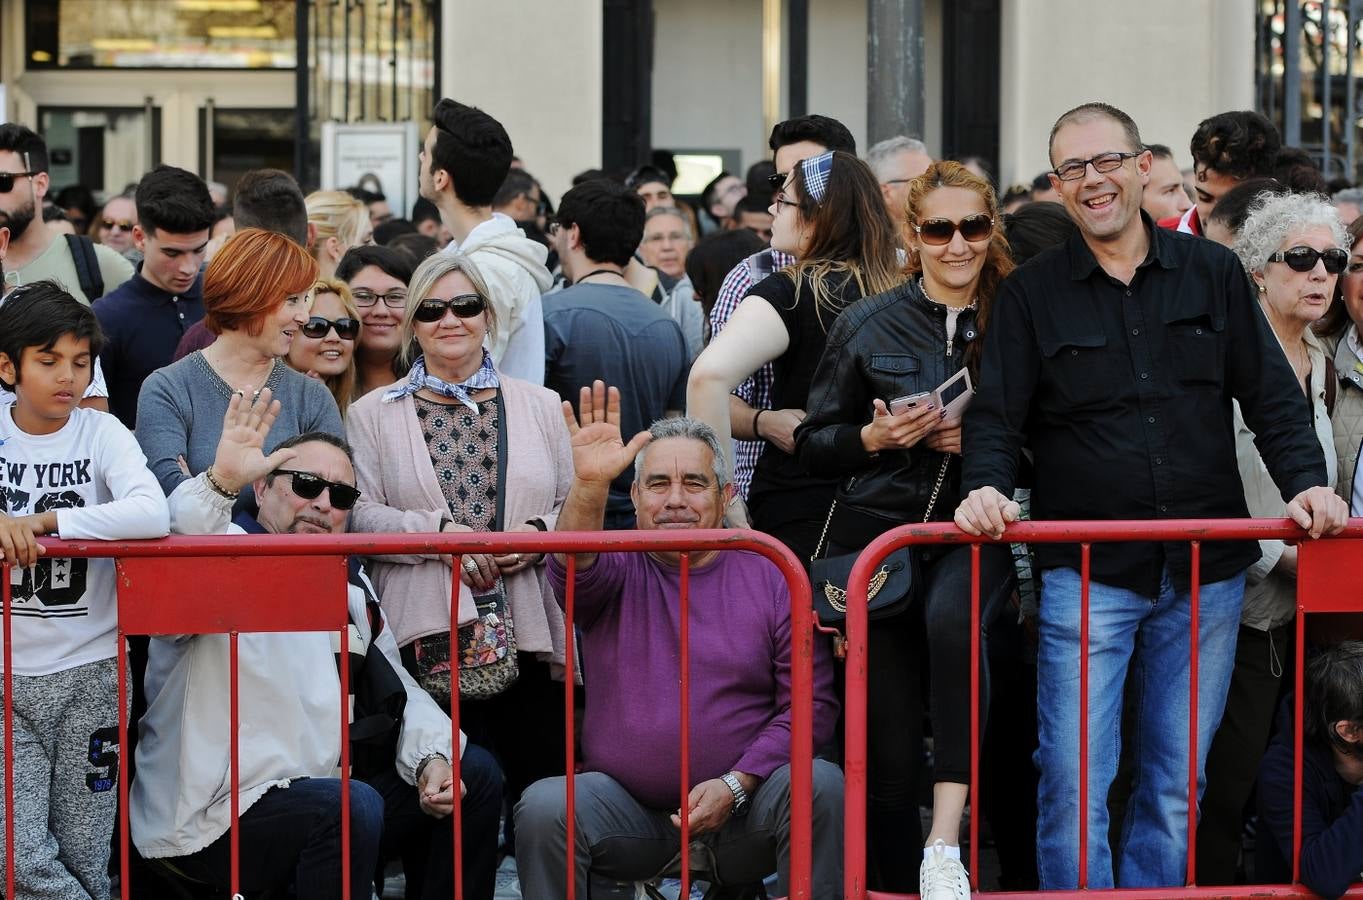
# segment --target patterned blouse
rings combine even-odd
[[[497,508],[499,405],[495,397],[479,402],[477,414],[463,404],[435,402],[416,394],[413,399],[435,474],[449,507],[451,520],[477,531],[490,531],[494,528]]]

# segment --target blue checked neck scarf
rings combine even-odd
[[[478,406],[470,397],[471,392],[500,386],[499,378],[493,366],[489,352],[484,348],[482,352],[482,361],[477,371],[463,382],[452,384],[426,372],[423,355],[416,358],[409,371],[407,384],[389,389],[382,397],[384,403],[394,402],[416,393],[424,388],[444,397],[455,399],[476,412]]]

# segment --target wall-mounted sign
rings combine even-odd
[[[323,122],[321,134],[321,185],[323,189],[344,189],[357,186],[384,194],[397,217],[408,218],[418,195],[418,154],[422,147],[422,137],[415,122],[395,123],[351,123]]]

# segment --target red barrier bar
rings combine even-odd
[[[4,648],[3,652],[4,728],[5,793],[6,887],[5,898],[15,897],[15,882],[17,866],[14,827],[14,773],[13,712],[12,635],[12,594],[11,581],[13,569],[9,564],[0,564],[0,577],[3,581],[0,591],[0,614],[3,618],[3,630]]]
[[[460,729],[460,689],[458,681],[458,650],[456,638],[458,631],[458,612],[461,582],[462,556],[454,555],[451,564],[450,629],[450,691],[448,712],[451,723],[451,765],[452,790],[454,801],[452,813],[452,845],[453,886],[455,899],[463,897],[462,840],[462,804],[461,800],[462,768]]]
[[[981,637],[980,618],[980,544],[971,546],[971,602],[970,686],[970,724],[971,754],[969,795],[970,813],[969,836],[970,843],[969,862],[969,873],[970,885],[973,891],[979,891],[979,855],[978,848],[979,820],[982,814],[979,790],[979,760],[981,744],[979,713]]]
[[[1190,577],[1190,673],[1189,749],[1188,760],[1189,776],[1187,826],[1187,867],[1185,884],[1191,886],[1196,884],[1196,839],[1198,815],[1198,754],[1199,648],[1200,582],[1201,544],[1195,540],[1190,543],[1191,562]]]
[[[1088,624],[1091,544],[1128,541],[1187,542],[1276,539],[1297,542],[1321,556],[1344,540],[1363,538],[1363,521],[1355,519],[1340,535],[1314,542],[1304,541],[1301,528],[1286,518],[1205,520],[1021,522],[1010,525],[1003,540],[1018,543],[1064,543],[1081,545],[1081,664],[1080,851],[1079,891],[1053,891],[1056,897],[1079,897],[1087,894],[1087,750]],[[967,535],[948,523],[906,525],[882,534],[864,549],[849,577],[848,589],[845,721],[845,809],[844,900],[903,896],[866,890],[866,857],[865,805],[866,787],[866,591],[872,575],[884,557],[900,547],[930,544],[982,544],[993,539]],[[1201,897],[1315,896],[1298,884],[1200,888],[1191,885],[1178,890],[1178,896]],[[1296,716],[1294,881],[1299,880],[1301,759],[1301,720]],[[1113,897],[1162,898],[1172,896],[1168,888],[1156,889],[1116,889],[1103,892]],[[1190,767],[1192,778],[1190,820],[1196,822],[1196,733],[1194,729]],[[1304,629],[1297,629],[1296,695],[1301,696]],[[1032,894],[991,893],[996,898],[1036,896]],[[978,611],[972,608],[972,627],[979,628]],[[972,820],[978,813],[972,784]],[[1346,896],[1363,896],[1362,887],[1351,890]],[[1343,611],[1339,609],[1314,610],[1299,606],[1300,611]],[[1195,823],[1189,833],[1190,845],[1195,840]],[[1195,855],[1188,864],[1195,877]],[[1299,585],[1307,568],[1300,566]],[[979,578],[972,569],[972,582]]]
[[[1088,812],[1087,808],[1089,748],[1088,733],[1089,631],[1091,572],[1091,544],[1085,542],[1081,547],[1081,601],[1079,670],[1080,674],[1079,757],[1080,758],[1078,797],[1079,818],[1078,885],[1081,890],[1088,888]]]
[[[575,900],[576,865],[575,852],[575,729],[575,626],[574,617],[576,570],[576,556],[570,554],[565,557],[566,584],[563,604],[564,616],[565,662],[565,834],[567,851],[567,863],[566,900]]]
[[[690,759],[690,708],[689,701],[690,679],[689,616],[689,554],[683,553],[679,557],[680,569],[679,611],[680,695],[680,786],[681,800],[679,808],[681,848],[680,852],[681,882],[679,897],[690,898],[690,854],[689,799],[691,782]]]

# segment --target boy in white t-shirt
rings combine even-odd
[[[16,896],[32,898],[108,898],[108,856],[117,800],[118,718],[115,569],[113,560],[48,558],[35,536],[54,533],[64,539],[115,540],[162,537],[169,532],[168,505],[133,435],[113,415],[77,406],[90,381],[102,338],[95,315],[54,282],[37,282],[13,291],[0,308],[0,385],[16,393],[12,404],[0,406],[0,552],[11,565],[15,779]],[[0,755],[0,823],[4,822],[3,759]],[[0,873],[7,852],[0,828]]]

